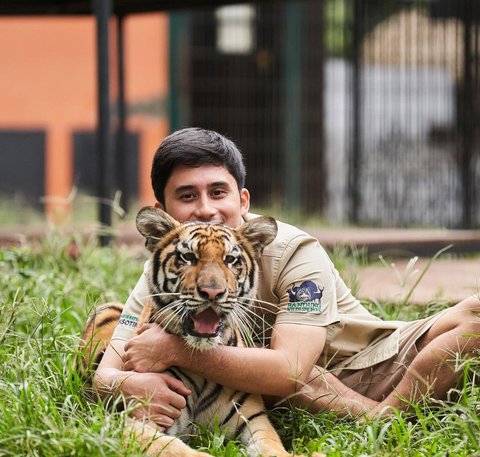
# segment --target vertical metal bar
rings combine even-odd
[[[172,132],[188,125],[188,120],[189,116],[188,109],[188,103],[183,87],[188,74],[185,67],[187,62],[186,55],[188,48],[188,32],[189,22],[187,13],[174,12],[169,14],[169,109],[170,131]]]
[[[302,182],[304,191],[302,198],[307,214],[321,214],[326,202],[326,183],[328,178],[326,173],[324,123],[324,96],[325,80],[324,76],[325,50],[325,1],[310,1],[302,3],[302,24],[301,41],[304,52],[301,63],[302,91],[302,126],[303,174],[304,178]]]
[[[348,174],[348,179],[350,200],[349,217],[351,222],[355,223],[359,223],[359,210],[361,202],[360,185],[362,146],[362,125],[361,121],[362,105],[361,86],[362,88],[361,61],[361,46],[360,9],[359,0],[352,0],[351,4],[353,5],[351,14],[352,28],[350,40],[352,73],[351,79],[352,95],[352,125],[350,155]]]
[[[463,108],[461,128],[462,141],[461,145],[462,149],[461,160],[462,192],[462,199],[463,213],[462,224],[463,228],[472,228],[472,199],[473,187],[471,167],[474,143],[474,103],[472,66],[473,60],[472,25],[472,12],[469,1],[464,1],[462,6],[463,8],[463,18],[464,34],[463,39],[464,43],[463,70]]]
[[[103,227],[110,227],[112,222],[110,201],[112,196],[112,143],[110,133],[111,116],[110,105],[109,78],[109,22],[112,12],[112,0],[93,0],[93,7],[96,15],[97,33],[97,62],[98,96],[97,142],[98,176],[97,189],[99,200],[99,220]],[[99,240],[102,247],[110,243],[110,236],[101,233]]]
[[[476,157],[478,160],[479,151],[478,128],[478,120],[479,110],[477,101],[479,96],[480,82],[480,61],[479,57],[480,51],[480,23],[479,19],[480,13],[480,6],[476,2],[474,10],[474,15],[475,19],[474,26],[474,35],[473,40],[475,47],[473,52],[474,66],[472,86],[474,92],[472,95],[472,101],[474,100],[472,117],[472,125],[473,147],[471,161],[472,167],[470,177],[472,185],[471,196],[471,228],[478,227],[480,220],[480,203],[479,199],[480,193],[478,174],[478,168],[474,166]]]
[[[120,205],[127,213],[129,200],[127,181],[126,144],[127,139],[126,132],[126,117],[125,84],[124,40],[124,16],[119,14],[118,19],[117,39],[118,79],[118,123],[116,147],[116,158],[115,162],[116,172],[116,188],[121,191]]]
[[[301,7],[299,2],[287,2],[285,9],[285,16],[286,24],[284,46],[284,128],[284,159],[286,202],[288,210],[299,211],[301,207],[302,162],[301,121],[301,44],[300,36],[301,26]]]

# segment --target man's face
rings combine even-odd
[[[181,222],[194,221],[221,223],[235,228],[242,223],[242,217],[248,212],[250,199],[248,191],[244,188],[239,192],[235,179],[224,166],[204,165],[195,168],[181,165],[175,168],[167,182],[165,189],[165,209],[172,217]],[[162,207],[161,203],[156,205]]]

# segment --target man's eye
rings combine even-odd
[[[233,265],[237,262],[238,258],[232,255],[227,255],[224,260],[225,264],[232,266]]]
[[[217,189],[213,191],[212,191],[211,195],[216,198],[219,198],[224,196],[225,194],[226,196],[226,191],[222,189]]]
[[[189,264],[194,265],[197,263],[197,259],[194,253],[192,252],[188,252],[184,253],[180,253],[180,257],[184,262]]]
[[[191,193],[185,193],[187,194],[182,194],[180,197],[181,200],[186,201],[191,201],[195,199],[195,194]]]

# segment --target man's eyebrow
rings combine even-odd
[[[192,185],[182,185],[184,186],[180,186],[175,189],[175,193],[181,193],[181,192],[194,190],[196,188]]]
[[[180,186],[175,189],[175,193],[178,194],[187,191],[191,191],[196,189],[196,186],[189,184],[188,185],[184,185]],[[216,181],[208,184],[207,187],[211,188],[222,187],[228,187],[230,186],[228,182],[226,181]]]

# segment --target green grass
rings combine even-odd
[[[76,353],[75,347],[85,318],[95,305],[108,301],[124,301],[141,273],[144,259],[135,257],[130,251],[97,247],[94,243],[77,240],[80,255],[74,260],[68,255],[71,239],[51,233],[41,244],[0,250],[1,299],[0,340],[0,456],[134,456],[140,453],[138,445],[132,441],[126,444],[121,436],[126,413],[112,413],[112,407],[86,400],[84,385],[72,366]],[[306,454],[319,449],[331,456],[385,456],[389,455],[408,456],[480,455],[480,394],[474,381],[479,367],[475,361],[464,366],[465,376],[457,393],[458,401],[434,404],[420,403],[415,405],[412,413],[398,415],[387,421],[357,422],[354,418],[339,419],[328,413],[313,415],[297,409],[280,409],[272,412],[272,418],[288,448]],[[213,433],[202,429],[193,443],[218,456],[236,456],[246,454],[236,443],[225,442],[221,429]],[[436,311],[435,307],[423,309],[406,306],[401,309],[389,304],[370,303],[369,307],[383,317],[410,319]],[[335,259],[342,268],[356,260],[336,252]]]

